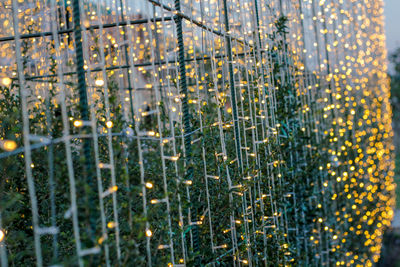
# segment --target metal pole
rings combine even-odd
[[[186,161],[187,170],[185,176],[185,180],[192,180],[193,174],[192,158],[191,137],[190,133],[192,132],[190,122],[190,117],[188,101],[188,93],[186,75],[185,60],[184,43],[183,39],[182,18],[181,16],[175,15],[174,18],[176,24],[176,28],[177,34],[179,51],[178,55],[180,83],[180,93],[182,96],[182,107],[184,130],[184,143],[186,154],[185,163]],[[195,255],[195,266],[201,266],[200,249],[200,245],[198,225],[194,224],[192,229],[193,239],[193,251]],[[193,209],[192,214],[196,222],[198,221],[197,206],[193,204]],[[180,13],[181,9],[180,0],[175,0],[175,7],[176,11]]]
[[[78,82],[79,98],[79,108],[81,115],[81,119],[84,121],[90,121],[87,91],[85,74],[84,65],[82,41],[82,34],[80,14],[80,0],[73,0],[73,17],[74,25],[75,47],[76,65]],[[83,160],[85,167],[84,169],[86,177],[86,182],[89,186],[85,186],[86,200],[88,202],[86,207],[89,213],[88,220],[89,224],[88,227],[90,238],[94,241],[95,221],[95,216],[89,216],[93,214],[96,207],[92,200],[94,196],[91,191],[96,186],[93,179],[91,157],[92,153],[91,149],[91,140],[86,137],[83,141]],[[85,128],[83,128],[84,133],[90,133],[89,129]]]

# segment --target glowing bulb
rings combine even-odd
[[[16,149],[17,147],[17,145],[15,141],[9,140],[5,140],[5,141],[0,143],[3,150],[8,151],[12,151]]]
[[[83,125],[83,121],[81,120],[75,120],[73,124],[75,127],[82,127]]]
[[[107,225],[108,229],[109,227],[110,229],[115,227],[116,226],[115,222],[109,222]]]
[[[147,237],[151,237],[152,235],[152,231],[149,229],[146,230],[146,235]]]
[[[104,80],[100,79],[99,79],[95,81],[96,86],[103,86],[104,84]]]
[[[153,184],[149,182],[146,182],[145,186],[147,186],[145,187],[149,189],[153,188]]]
[[[3,230],[0,230],[0,242],[2,242],[5,236],[5,234]]]
[[[106,124],[107,129],[108,128],[112,128],[113,126],[113,122],[111,121],[107,121]]]
[[[3,77],[1,81],[3,85],[8,87],[11,83],[13,81],[8,77]]]
[[[112,193],[117,191],[118,190],[118,186],[114,186],[110,188],[110,192]]]
[[[179,156],[172,156],[171,159],[173,161],[177,161],[179,158]]]

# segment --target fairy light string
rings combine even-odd
[[[2,265],[71,265],[198,266],[260,266],[371,266],[379,260],[383,234],[392,221],[394,202],[394,169],[389,88],[387,73],[382,0],[176,0],[108,0],[62,1],[4,0],[0,5],[0,97],[0,118],[1,198],[0,252]],[[30,257],[14,257],[15,253],[24,253]]]

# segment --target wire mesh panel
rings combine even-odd
[[[393,174],[391,118],[382,17],[383,5],[382,0],[181,0],[83,0],[59,1],[1,0],[0,5],[0,191],[0,254],[2,266],[197,266],[370,266],[379,259],[382,237],[393,216]]]

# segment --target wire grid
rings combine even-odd
[[[1,41],[2,109],[2,193],[0,215],[1,241],[0,245],[1,265],[38,265],[207,266],[227,265],[232,266],[291,266],[370,265],[379,259],[382,234],[392,218],[393,164],[391,157],[391,132],[382,17],[382,1],[244,0],[157,1],[153,0],[43,1],[4,0],[0,4]]]

